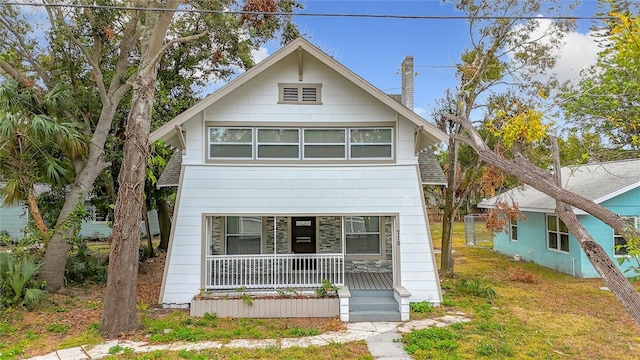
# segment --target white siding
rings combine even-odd
[[[321,166],[295,167],[205,166],[186,166],[177,216],[174,225],[174,233],[162,302],[166,304],[187,304],[201,287],[201,276],[203,214],[317,215],[322,214],[398,214],[400,226],[402,285],[412,293],[411,301],[429,300],[439,302],[438,281],[435,274],[428,230],[420,199],[421,193],[415,165],[360,166],[338,167]]]

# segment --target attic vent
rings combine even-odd
[[[321,84],[279,84],[279,103],[284,104],[321,104]]]

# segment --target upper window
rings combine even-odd
[[[614,237],[613,235],[614,245],[614,254],[617,256],[623,256],[628,255],[628,249],[626,248],[627,242],[617,231],[614,231]],[[629,227],[630,226],[637,229],[638,227],[638,217],[622,217],[622,219],[629,223]]]
[[[350,128],[350,158],[381,158],[388,159],[392,158],[392,130],[389,128]]]
[[[365,128],[291,128],[251,127],[208,127],[208,159],[267,160],[340,160],[392,160],[394,156],[393,151],[393,127]]]
[[[321,84],[298,84],[294,83],[292,84],[279,84],[279,103],[288,104],[321,104]]]
[[[247,128],[213,127],[208,128],[209,136],[208,140],[209,148],[209,158],[238,158],[251,159],[253,156],[253,128]]]
[[[510,237],[511,241],[518,241],[518,226],[517,219],[511,219],[509,220],[510,228]]]
[[[548,248],[552,250],[556,250],[565,252],[569,252],[569,234],[568,229],[564,223],[560,220],[558,216],[554,215],[547,215],[547,236]]]
[[[304,159],[326,159],[333,158],[346,159],[346,142],[345,129],[304,129]]]
[[[350,217],[345,217],[346,255],[379,255],[381,251],[380,241],[381,237],[380,228],[380,218],[377,216],[352,216]]]
[[[299,159],[299,129],[257,128],[257,159]]]
[[[230,255],[251,254],[261,254],[261,248],[262,224],[262,218],[257,216],[232,216],[226,218],[226,232],[225,236],[226,240],[226,254]]]

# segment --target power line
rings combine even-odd
[[[470,19],[479,20],[533,20],[537,19],[558,20],[610,20],[614,18],[608,16],[499,16],[480,16],[474,17],[466,15],[400,15],[378,14],[358,14],[336,13],[300,13],[278,12],[259,12],[235,10],[218,10],[206,9],[184,8],[172,9],[153,7],[145,7],[106,5],[74,4],[51,4],[19,2],[0,2],[0,6],[20,6],[43,7],[52,7],[75,8],[110,10],[130,10],[191,13],[210,14],[249,15],[280,16],[326,17],[365,18],[404,19],[433,20],[466,20]]]

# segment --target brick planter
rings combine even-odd
[[[253,299],[252,305],[248,305],[244,300],[232,298],[230,299],[216,299],[195,297],[191,302],[190,309],[190,316],[202,317],[206,313],[215,314],[219,317],[254,318],[307,317],[334,317],[339,316],[340,312],[339,300],[337,297],[333,298],[265,298],[264,299],[258,298]]]

